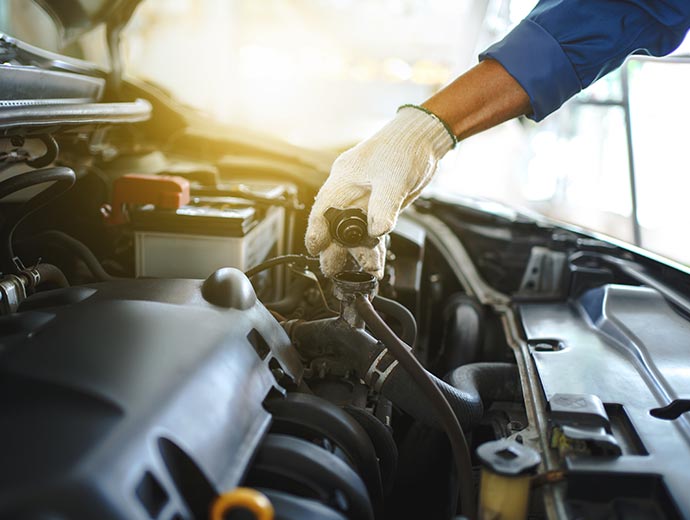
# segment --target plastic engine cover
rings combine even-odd
[[[0,479],[0,518],[43,518],[160,519],[206,517],[214,493],[236,487],[271,420],[261,403],[270,390],[278,387],[268,365],[277,362],[289,376],[298,381],[302,367],[283,329],[258,301],[244,310],[223,308],[206,302],[201,293],[202,280],[133,280],[103,283],[37,294],[26,300],[17,314],[0,317],[0,440],[3,452]]]

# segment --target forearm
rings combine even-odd
[[[423,103],[424,107],[432,112],[448,124],[458,139],[463,139],[518,116],[530,113],[531,107],[528,95],[516,80],[496,60],[488,59],[481,62]]]

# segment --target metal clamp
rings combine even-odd
[[[395,360],[382,370],[378,366],[380,363],[388,353],[388,349],[384,348],[374,360],[367,371],[364,379],[366,384],[373,387],[375,391],[379,392],[386,380],[398,365],[398,361]],[[374,375],[379,375],[376,379],[372,381]]]

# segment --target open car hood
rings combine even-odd
[[[102,23],[106,23],[110,25],[124,25],[130,18],[134,10],[141,0],[35,0],[49,14],[58,25],[61,31],[62,40],[65,45],[73,41]]]

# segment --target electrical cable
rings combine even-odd
[[[33,168],[42,168],[47,166],[56,160],[59,154],[59,145],[52,135],[47,134],[43,134],[36,137],[43,143],[46,148],[44,155],[26,161],[27,165]]]
[[[318,264],[318,258],[308,257],[304,255],[294,254],[288,254],[286,255],[278,256],[261,263],[246,271],[245,270],[245,275],[250,278],[261,272],[276,266],[288,263],[297,263],[306,266],[316,263]]]
[[[475,518],[475,502],[471,459],[467,441],[457,418],[447,399],[416,358],[412,355],[408,346],[401,341],[376,312],[370,301],[363,295],[358,295],[355,301],[355,307],[375,337],[381,341],[426,395],[432,405],[436,410],[447,434],[451,445],[458,476],[459,486],[459,495],[462,514],[471,519]]]

